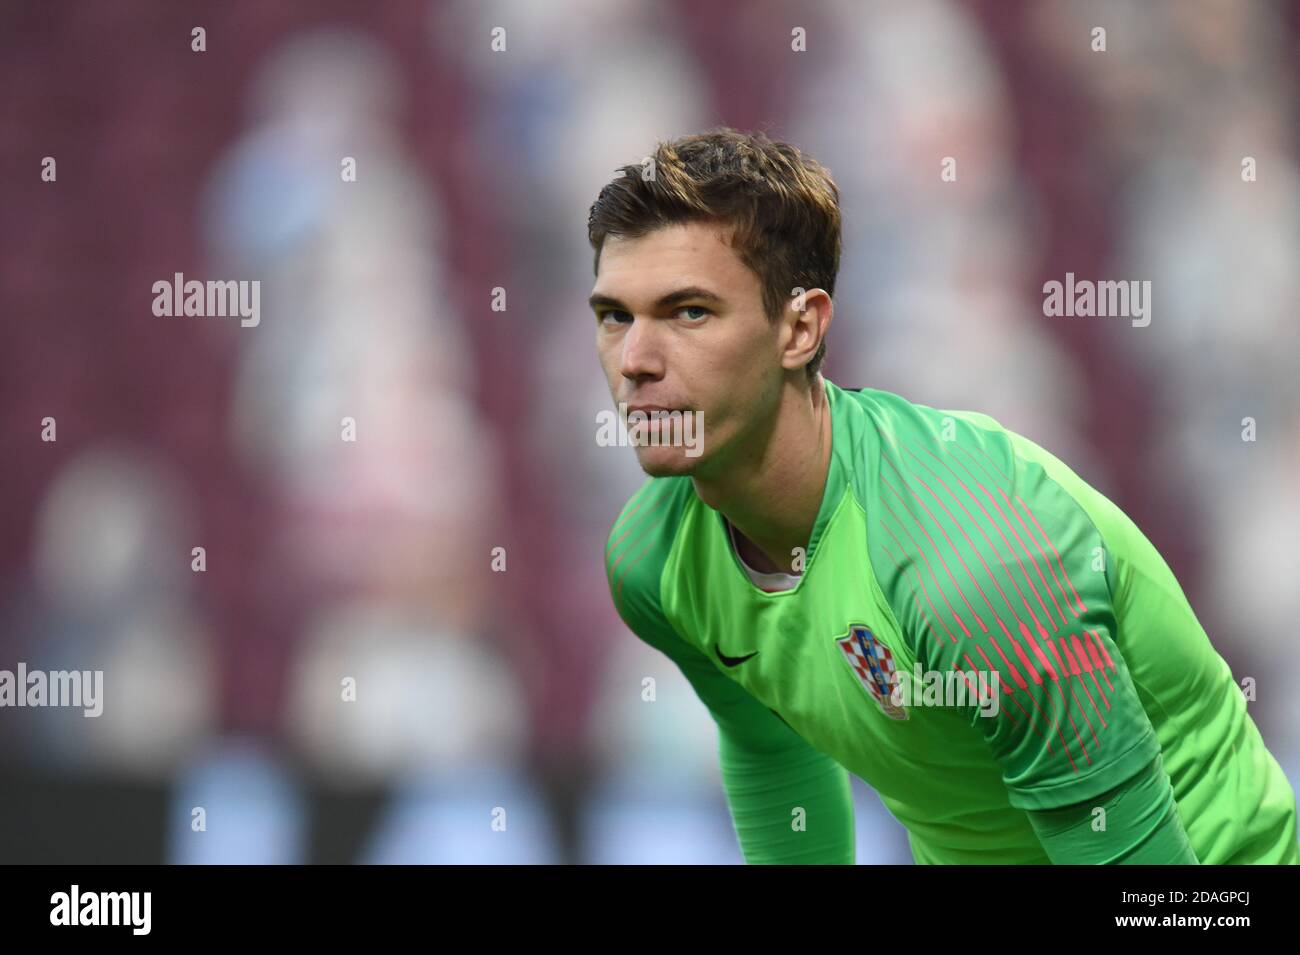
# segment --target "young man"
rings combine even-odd
[[[658,146],[653,165],[629,166],[602,190],[590,212],[598,350],[615,403],[625,407],[648,481],[622,511],[608,538],[606,565],[613,600],[629,628],[678,664],[718,724],[721,772],[738,838],[748,862],[852,863],[853,819],[847,770],[867,781],[908,831],[915,860],[924,863],[1293,863],[1300,861],[1293,790],[1263,742],[1228,667],[1213,648],[1167,565],[1131,520],[1050,453],[979,413],[936,410],[875,389],[842,389],[820,375],[841,247],[838,190],[826,170],[789,145],[724,129]],[[684,416],[704,431],[694,447],[669,440]]]

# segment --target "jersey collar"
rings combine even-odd
[[[725,547],[730,554],[737,573],[759,594],[775,597],[797,593],[813,567],[819,544],[845,492],[847,481],[845,460],[850,444],[845,415],[850,409],[841,389],[829,380],[823,378],[831,421],[832,443],[825,486],[808,545],[803,571],[796,586],[788,590],[769,592],[756,585],[747,572],[733,544],[725,516],[719,511],[715,512],[715,526],[723,535]]]

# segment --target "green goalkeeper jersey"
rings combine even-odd
[[[1162,793],[1187,836],[1178,835],[1202,863],[1297,862],[1296,803],[1292,789],[1248,714],[1246,698],[1199,623],[1169,568],[1143,534],[1120,510],[1051,454],[982,414],[932,409],[880,390],[845,390],[827,381],[833,441],[827,483],[795,587],[771,593],[757,586],[737,557],[724,516],[702,502],[688,477],[650,479],[628,503],[610,533],[605,561],[613,602],[631,629],[681,667],[718,724],[722,775],[740,842],[749,861],[851,862],[853,834],[846,770],[865,780],[907,830],[915,860],[924,863],[1042,863],[1074,859],[1045,851],[1045,837],[1063,818],[1081,840],[1105,841],[1108,798],[1148,770],[1152,782],[1134,799],[1155,806]],[[1059,811],[1083,806],[1087,825]],[[1154,807],[1139,826],[1159,823]]]

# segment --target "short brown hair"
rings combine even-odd
[[[614,180],[602,188],[589,213],[588,234],[595,252],[594,267],[598,271],[602,246],[608,236],[638,237],[666,225],[702,221],[734,226],[733,245],[742,260],[760,279],[765,312],[771,321],[778,319],[793,288],[821,288],[833,296],[841,249],[841,226],[838,189],[828,170],[790,144],[769,139],[763,132],[743,133],[727,126],[656,145],[652,167],[646,162],[622,166]],[[811,379],[820,369],[827,349],[824,339],[806,368]]]

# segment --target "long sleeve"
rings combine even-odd
[[[678,639],[668,655],[676,662],[710,712],[719,729],[719,766],[735,830],[745,859],[749,864],[854,864],[854,812],[848,773],[838,762],[811,747],[772,712],[714,667],[704,656]]]
[[[777,715],[721,670],[712,660],[678,633],[664,614],[660,592],[663,569],[671,543],[676,510],[685,498],[690,483],[651,481],[628,505],[611,532],[606,552],[606,568],[612,601],[625,623],[640,639],[659,650],[678,666],[717,724],[720,774],[740,847],[747,863],[853,864],[854,858],[854,813],[848,773],[839,763],[812,747]]]
[[[1053,864],[1199,864],[1177,811],[1170,782],[1158,756],[1131,779],[1088,802],[1056,809],[1028,811],[1031,824]]]
[[[853,864],[854,860],[854,813],[848,773],[839,763],[810,746],[775,714],[714,666],[705,656],[678,636],[661,616],[630,611],[635,601],[615,600],[621,615],[635,634],[676,663],[710,713],[717,726],[720,773],[740,847],[747,863]]]

